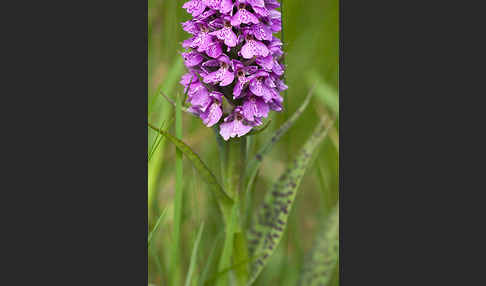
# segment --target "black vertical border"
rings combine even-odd
[[[8,120],[19,134],[3,134],[4,138],[12,138],[15,146],[7,149],[17,166],[18,174],[10,171],[3,174],[13,182],[0,188],[17,197],[18,205],[3,197],[1,202],[14,207],[11,213],[3,215],[16,228],[1,230],[12,235],[11,242],[2,244],[13,252],[11,256],[2,250],[2,255],[11,266],[6,272],[14,278],[14,283],[0,282],[1,285],[21,284],[64,285],[148,285],[147,228],[147,86],[148,66],[147,33],[148,1],[87,1],[21,3],[17,9],[4,9],[13,16],[8,28],[15,38],[3,40],[13,49],[5,54],[13,63],[6,81],[16,89],[9,96],[18,103],[3,105],[17,113]],[[12,79],[14,71],[20,78]],[[13,265],[20,272],[15,274]]]

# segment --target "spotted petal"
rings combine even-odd
[[[199,16],[205,9],[206,7],[207,6],[202,3],[202,0],[192,0],[187,2],[181,7],[185,9],[186,9],[188,13],[189,13],[194,17]]]
[[[203,78],[204,82],[213,84],[220,83],[220,86],[225,86],[231,84],[234,79],[234,73],[229,71],[225,68],[221,68],[216,71],[211,73],[210,73]]]
[[[239,26],[241,23],[246,24],[252,23],[255,24],[259,23],[259,21],[257,17],[250,12],[245,9],[239,9],[231,19],[231,25],[234,26]]]
[[[229,138],[240,137],[248,133],[252,128],[252,126],[243,124],[243,120],[239,120],[235,118],[234,120],[226,122],[221,123],[220,126],[220,134],[223,138],[226,142]]]
[[[210,127],[216,124],[220,119],[222,115],[222,112],[220,104],[213,102],[209,108],[203,113],[200,116],[203,121],[204,124],[208,127]]]
[[[269,53],[269,51],[265,44],[261,42],[254,40],[248,40],[245,45],[242,46],[241,53],[242,56],[247,59],[253,58],[253,56],[259,56],[266,57]]]
[[[250,98],[246,100],[243,104],[243,114],[246,119],[253,122],[255,117],[267,117],[269,111],[269,107],[267,103],[265,103],[262,99],[254,97],[250,97]]]
[[[223,40],[224,40],[225,45],[227,45],[229,47],[235,47],[237,44],[237,37],[235,33],[233,32],[231,27],[225,27],[221,29],[210,33],[210,35],[213,35],[217,37],[218,39]]]
[[[185,61],[185,65],[188,67],[192,67],[197,65],[201,63],[203,59],[203,58],[199,53],[195,52],[183,52],[182,55]]]
[[[203,3],[212,9],[218,10],[219,9],[221,0],[202,0]]]

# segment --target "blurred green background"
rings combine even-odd
[[[339,10],[339,0],[284,0],[282,13],[286,74],[286,81],[289,88],[285,94],[284,111],[280,113],[271,112],[272,123],[265,131],[256,137],[257,143],[265,141],[298,107],[312,86],[316,84],[313,100],[305,113],[275,147],[271,153],[264,161],[256,183],[255,196],[258,201],[301,147],[322,115],[338,116]],[[318,156],[307,172],[300,187],[284,237],[272,258],[254,285],[296,285],[306,255],[312,246],[318,227],[338,198],[338,182],[339,132],[336,124],[320,147]],[[148,121],[160,127],[163,122],[172,124],[168,131],[174,133],[173,122],[169,121],[174,115],[174,109],[158,92],[163,92],[173,99],[182,92],[182,87],[178,82],[185,71],[180,54],[182,41],[190,36],[182,30],[180,23],[189,19],[190,15],[182,8],[184,0],[149,0],[148,22],[148,102],[149,108]],[[166,210],[166,215],[153,239],[149,252],[149,283],[156,285],[167,285],[171,274],[169,270],[172,240],[173,204],[175,177],[175,147],[168,142],[162,140],[148,165],[149,229],[153,227],[162,210]],[[223,228],[216,206],[204,183],[188,160],[184,160],[184,193],[181,249],[183,260],[178,264],[183,280],[188,268],[191,252],[198,229],[204,220],[205,225],[195,268],[195,280],[193,285],[199,285],[197,280],[205,269],[207,259]],[[218,149],[213,130],[205,127],[199,119],[183,114],[183,140],[194,149],[215,173],[219,175]],[[148,148],[152,148],[156,133],[149,129]],[[338,285],[337,269],[331,285]]]

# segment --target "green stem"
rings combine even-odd
[[[218,268],[218,272],[220,272],[224,269],[229,267],[231,263],[231,258],[233,251],[233,245],[234,235],[237,219],[238,208],[236,202],[232,208],[231,215],[225,223],[225,239],[221,256]],[[228,282],[228,275],[222,275],[218,281],[217,286],[225,286],[229,285]]]
[[[247,285],[249,273],[248,263],[241,264],[242,261],[249,261],[248,248],[246,238],[246,236],[243,231],[241,231],[234,234],[234,249],[233,264],[235,265],[242,264],[235,269],[237,285],[242,286]]]
[[[225,158],[225,170],[223,170],[225,188],[229,196],[233,199],[234,203],[232,214],[225,223],[226,227],[226,232],[224,247],[219,267],[220,271],[230,266],[231,261],[235,264],[248,259],[247,247],[246,242],[246,237],[243,231],[242,222],[243,215],[241,212],[245,210],[244,203],[244,191],[243,181],[245,172],[246,158],[246,138],[235,138],[225,142],[221,159]],[[237,284],[242,286],[247,284],[248,274],[247,264],[244,264],[236,268],[234,272]],[[228,276],[226,274],[218,280],[218,285],[228,285]]]
[[[225,181],[226,185],[226,189],[231,198],[235,200],[240,196],[240,192],[242,188],[241,179],[243,174],[242,170],[244,170],[244,163],[245,159],[242,153],[242,145],[247,145],[242,142],[246,140],[244,139],[236,138],[226,142],[226,153],[227,157]]]

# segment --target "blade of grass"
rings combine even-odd
[[[168,120],[170,116],[170,105],[164,100],[157,101],[159,92],[163,89],[166,94],[171,94],[183,70],[183,66],[182,57],[177,57],[180,58],[172,64],[168,70],[169,71],[164,80],[157,88],[156,94],[148,97],[148,119],[152,118],[153,122],[157,125],[164,121]],[[148,206],[149,220],[151,219],[154,205],[155,198],[157,197],[158,189],[156,188],[164,160],[165,140],[160,142],[160,143],[155,150],[148,165]],[[160,115],[156,117],[151,116],[156,110]],[[151,143],[151,139],[155,136],[149,132],[148,136]]]
[[[157,135],[151,151],[149,154],[148,160],[150,163],[150,161],[153,156],[153,155],[159,146],[162,141],[163,143],[163,137],[160,136],[160,133],[157,133]],[[167,130],[172,123],[173,119],[174,118],[170,118],[168,124],[167,121],[165,121],[163,122],[161,127],[158,129],[163,129],[167,131]],[[168,126],[165,128],[163,128],[163,126]]]
[[[157,231],[161,222],[162,222],[165,217],[167,210],[167,208],[164,208],[164,209],[161,213],[154,227],[150,233],[149,232],[148,239],[148,246],[150,247],[151,242],[153,238],[153,236]]]
[[[317,286],[318,285],[329,286],[337,265],[339,249],[339,203],[337,203],[326,220],[324,226],[316,239],[314,247],[309,254],[309,258],[304,265],[303,271],[299,285]]]
[[[314,132],[309,138],[292,163],[274,184],[271,190],[265,194],[263,203],[257,211],[254,217],[252,226],[248,234],[248,239],[250,254],[257,253],[264,253],[263,257],[255,261],[251,266],[251,271],[248,285],[252,285],[275,250],[282,237],[282,235],[287,223],[289,213],[292,207],[298,188],[307,168],[311,161],[313,153],[326,136],[329,129],[326,125],[325,120],[321,120]]]
[[[150,162],[150,158],[154,150],[156,145],[157,145],[159,137],[160,137],[158,133],[157,134],[152,145],[152,147],[150,147],[148,151],[148,156]],[[166,121],[163,121],[159,129],[165,129],[163,128],[165,125]]]
[[[198,254],[199,245],[204,227],[204,222],[203,222],[200,227],[197,236],[193,249],[192,254],[190,259],[190,263],[188,272],[185,283],[185,286],[190,286],[191,284],[192,276],[194,272],[196,262],[197,252]]]
[[[158,129],[154,126],[148,122],[149,127],[158,132],[159,132],[175,145],[191,162],[199,173],[202,178],[207,182],[213,194],[216,198],[220,206],[222,212],[225,218],[229,219],[231,210],[231,206],[233,203],[232,199],[227,195],[222,187],[219,183],[214,175],[211,171],[207,166],[195,152],[186,144],[183,141],[176,138],[166,131]]]

